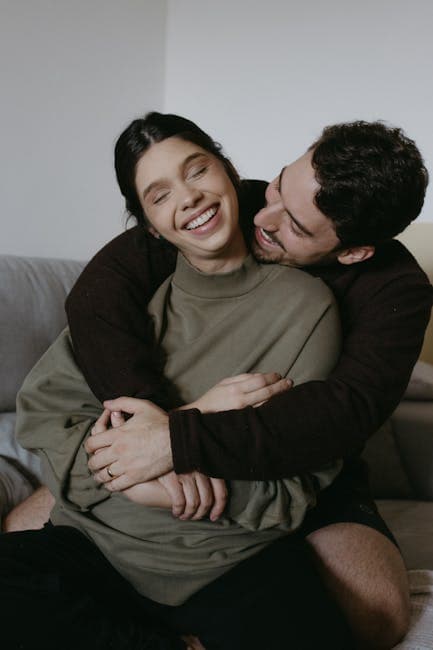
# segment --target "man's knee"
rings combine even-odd
[[[383,535],[375,530],[363,525],[350,523],[340,523],[312,532],[307,539],[316,557],[319,570],[325,583],[346,615],[347,619],[363,648],[391,648],[402,639],[408,630],[410,614],[407,575],[401,555],[395,545]]]

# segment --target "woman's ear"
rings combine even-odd
[[[157,239],[159,240],[163,240],[164,239],[162,235],[152,226],[149,225],[148,228],[147,227],[149,233]]]
[[[349,265],[367,260],[373,256],[375,252],[375,246],[370,245],[366,246],[359,246],[345,249],[339,254],[337,258],[340,263],[345,265]]]

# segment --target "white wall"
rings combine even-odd
[[[218,0],[168,0],[165,110],[183,114],[195,120],[221,142],[245,176],[271,179],[282,165],[302,153],[326,124],[357,119],[384,119],[402,127],[416,140],[433,175],[433,92],[432,73],[433,51],[433,3],[429,0],[328,0],[324,2],[317,0]],[[433,220],[433,190],[429,191],[422,218]]]
[[[0,114],[0,196],[1,218],[0,253],[22,254],[86,259],[124,227],[123,206],[114,176],[112,159],[113,143],[123,127],[136,115],[151,108],[163,108],[166,0],[0,0],[0,67],[1,91]]]

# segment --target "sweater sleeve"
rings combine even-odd
[[[101,402],[121,396],[131,396],[152,400],[164,409],[168,407],[165,382],[153,338],[152,322],[147,312],[147,304],[155,291],[175,268],[176,251],[170,244],[157,240],[140,227],[134,227],[120,235],[104,247],[87,265],[67,298],[66,309],[76,360],[89,386]]]
[[[100,485],[96,484],[87,464],[88,458],[84,444],[96,419],[101,415],[102,407],[86,385],[74,359],[67,330],[65,330],[46,352],[26,378],[17,398],[17,417],[16,434],[18,441],[23,447],[38,452],[43,462],[43,471],[44,481],[59,503],[77,510],[85,510],[109,497],[110,493]]]
[[[197,409],[169,413],[172,451],[176,472],[183,473],[196,469],[208,475],[232,479],[255,479],[262,480],[292,476],[324,465],[339,458],[346,458],[360,452],[369,436],[373,434],[391,414],[401,399],[420,351],[432,304],[432,287],[413,259],[405,265],[405,272],[391,272],[378,280],[370,292],[352,290],[350,301],[359,306],[352,309],[352,320],[344,333],[342,353],[338,364],[327,380],[308,382],[272,399],[261,407],[203,415]],[[369,286],[367,277],[360,272],[359,287]]]

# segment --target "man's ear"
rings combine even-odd
[[[373,256],[375,252],[375,246],[370,245],[366,246],[359,246],[346,249],[342,250],[337,257],[338,261],[342,264],[349,265],[367,260]]]

